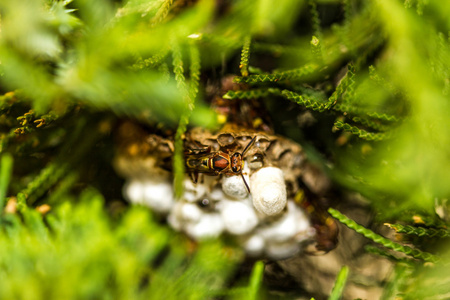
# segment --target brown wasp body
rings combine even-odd
[[[244,162],[243,158],[245,154],[255,141],[256,137],[254,137],[246,146],[242,153],[238,152],[228,153],[221,151],[211,151],[211,146],[205,149],[193,150],[189,150],[185,152],[186,171],[194,175],[193,179],[195,183],[199,173],[210,175],[218,175],[222,174],[227,175],[241,175],[248,191],[251,192],[243,176],[242,171],[244,166]]]

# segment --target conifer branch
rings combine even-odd
[[[393,85],[391,82],[389,82],[384,78],[380,76],[376,69],[372,64],[370,67],[369,65],[369,73],[370,79],[374,81],[378,85],[388,89],[393,95],[396,95],[400,93]]]
[[[51,204],[56,203],[65,197],[77,181],[79,178],[79,173],[76,171],[72,171],[67,173],[67,175],[63,177],[55,187],[51,194],[48,196],[48,200],[47,203],[51,205]]]
[[[393,229],[398,233],[402,233],[410,235],[416,235],[420,237],[424,237],[425,236],[427,237],[446,238],[450,237],[450,230],[442,228],[429,228],[410,226],[412,225],[393,224],[385,223],[386,226]]]
[[[160,8],[157,12],[155,16],[152,20],[152,26],[155,26],[163,21],[167,16],[168,15],[173,3],[173,0],[164,0]]]
[[[191,43],[189,48],[190,50],[190,77],[189,92],[189,96],[191,100],[191,102],[195,102],[199,89],[200,79],[200,72],[201,68],[200,59],[200,53],[196,43],[194,42],[192,43]]]
[[[316,0],[309,0],[308,3],[310,7],[310,12],[312,21],[313,33],[314,34],[312,38],[310,43],[312,52],[314,57],[320,62],[323,62],[323,51],[322,47],[323,41],[323,33],[321,28],[321,24],[319,14],[317,9],[317,5]]]
[[[56,162],[52,162],[42,169],[38,176],[37,176],[29,183],[25,189],[18,193],[17,198],[20,204],[25,206],[33,204],[36,200],[40,197],[50,188],[65,175],[69,168],[68,164],[63,164]]]
[[[373,112],[369,112],[365,109],[355,106],[357,105],[351,105],[342,103],[337,103],[336,105],[332,106],[333,110],[341,112],[345,115],[362,116],[366,116],[383,121],[395,122],[399,122],[401,120],[400,118],[396,116],[383,113]]]
[[[173,164],[174,176],[174,183],[175,193],[178,198],[183,194],[183,182],[185,174],[183,141],[182,137],[186,131],[192,111],[194,108],[194,100],[189,92],[184,74],[182,55],[181,49],[173,37],[171,43],[172,49],[172,55],[173,65],[177,86],[183,96],[183,100],[185,105],[185,109],[182,115],[181,114],[177,130],[175,135]],[[196,76],[197,68],[199,69],[199,62],[195,61],[197,60],[195,53],[193,58],[191,71],[194,73],[194,77]],[[195,93],[193,89],[191,93]],[[195,83],[193,88],[195,89]]]
[[[387,248],[409,255],[415,258],[421,259],[425,261],[436,263],[436,262],[440,261],[440,258],[430,253],[426,252],[403,245],[394,242],[377,234],[352,220],[342,214],[338,211],[332,208],[329,208],[328,211],[337,220],[351,229],[361,234],[365,237],[377,243],[382,245]]]
[[[351,125],[347,123],[340,121],[335,121],[334,126],[338,129],[343,129],[344,131],[349,132],[365,140],[372,141],[381,141],[391,137],[393,133],[389,132],[377,133],[369,132],[356,126]]]
[[[18,99],[15,92],[8,92],[1,96],[0,97],[0,114],[3,114],[10,110],[15,103],[18,102]]]
[[[319,66],[316,64],[312,63],[304,66],[300,68],[281,72],[275,72],[271,74],[260,74],[250,75],[246,77],[235,77],[234,81],[237,83],[254,83],[273,82],[277,82],[285,80],[298,80],[306,78],[307,76],[317,71]]]
[[[398,295],[402,295],[404,291],[408,284],[408,282],[414,275],[416,268],[412,267],[410,263],[397,263],[394,268],[393,273],[386,286],[384,289],[381,299],[395,299]]]
[[[158,70],[161,74],[161,75],[163,82],[168,82],[170,79],[171,74],[169,69],[168,64],[163,62],[158,66]]]
[[[414,259],[413,259],[409,257],[401,258],[397,257],[390,253],[386,250],[381,249],[372,245],[366,245],[364,248],[367,252],[376,255],[383,257],[390,260],[390,261],[410,264],[414,263]]]
[[[343,99],[344,97],[343,98],[344,93],[346,94],[345,101],[342,102],[344,103],[348,103],[350,99],[354,96],[354,87],[355,81],[354,83],[355,70],[353,64],[349,64],[347,73],[341,81],[332,95],[329,99],[327,106],[327,108],[330,108],[335,105],[338,101],[338,99]]]
[[[169,48],[164,48],[164,49],[157,53],[151,57],[143,59],[144,58],[139,57],[136,63],[133,64],[132,68],[134,69],[138,69],[151,68],[156,66],[160,64],[167,56],[169,52]]]
[[[310,43],[311,47],[311,50],[313,55],[318,61],[322,62],[323,60],[321,41],[320,39],[315,36],[313,36]]]
[[[323,36],[321,27],[321,23],[319,15],[317,8],[317,0],[309,0],[308,3],[310,7],[310,11],[312,23],[313,31],[314,35],[320,40],[321,40]]]
[[[373,112],[367,112],[366,115],[372,118],[375,118],[380,120],[394,122],[400,122],[398,121],[402,120],[394,115],[391,115],[383,113]]]
[[[351,0],[343,0],[344,21],[341,30],[342,38],[345,45],[352,53],[354,49],[351,36],[352,20],[353,11],[352,13],[352,5]]]
[[[1,134],[0,135],[0,153],[3,153],[7,148],[11,141],[17,136],[16,131],[18,129],[14,128],[7,133]]]
[[[34,120],[34,122],[33,122],[36,126],[37,128],[44,127],[50,124],[54,121],[58,119],[60,117],[52,111],[47,114],[40,116],[39,119]]]
[[[353,122],[359,123],[365,126],[369,127],[378,131],[386,131],[390,129],[390,127],[388,126],[375,121],[368,118],[354,117],[352,119]]]
[[[320,103],[313,99],[307,98],[294,92],[286,90],[283,90],[281,94],[282,94],[282,96],[289,100],[293,102],[311,109],[315,111],[324,112],[322,111],[328,110],[327,107],[326,103]]]
[[[249,75],[248,68],[249,60],[250,56],[250,52],[251,36],[247,36],[244,41],[244,42],[241,54],[241,61],[239,67],[241,71],[241,75],[244,77],[248,76]]]
[[[271,95],[281,95],[281,90],[277,88],[268,88],[266,89],[257,89],[245,90],[233,91],[231,90],[226,93],[223,97],[225,99],[252,99],[263,98],[267,97]]]

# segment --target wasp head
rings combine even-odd
[[[231,168],[232,172],[236,174],[240,174],[242,170],[243,164],[242,156],[241,154],[237,152],[232,155],[230,159],[231,161]]]

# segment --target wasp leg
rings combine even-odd
[[[247,190],[250,195],[251,193],[250,189],[245,179],[243,174],[242,173],[240,174],[242,178]]]
[[[193,172],[189,173],[189,174],[193,183],[196,184],[197,184],[199,176],[199,173],[197,172]]]

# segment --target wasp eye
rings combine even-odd
[[[264,165],[264,158],[262,154],[256,153],[258,154],[255,154],[248,159],[248,164],[250,169],[254,170],[262,168]]]

